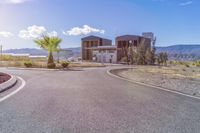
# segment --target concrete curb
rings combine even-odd
[[[14,76],[10,75],[11,77],[9,80],[1,84],[0,85],[0,93],[5,91],[9,89],[14,86],[17,82],[17,78]]]
[[[168,89],[161,87],[149,84],[144,83],[131,80],[127,78],[122,77],[112,73],[111,71],[119,70],[117,71],[122,70],[126,70],[131,68],[115,68],[117,69],[113,69],[107,70],[107,74],[111,76],[112,77],[113,77],[123,80],[136,84],[141,85],[148,87],[154,88],[157,89],[168,92],[173,93],[184,96],[200,100],[200,97],[198,97],[187,94],[177,91]]]

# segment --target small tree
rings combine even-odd
[[[133,61],[133,63],[138,64],[138,57],[139,57],[137,52],[135,51],[133,51],[133,57],[132,55]]]
[[[132,47],[130,46],[129,45],[128,52],[128,58],[129,64],[133,64],[134,63],[133,58],[133,54],[134,52]]]
[[[148,48],[145,54],[145,58],[146,64],[151,65],[153,64],[153,52]]]
[[[146,64],[145,57],[146,51],[147,49],[145,45],[145,39],[142,39],[142,40],[138,47],[137,51],[138,55],[137,64],[141,65],[145,65]]]
[[[48,68],[55,68],[55,65],[53,56],[53,52],[57,52],[59,49],[59,44],[60,44],[62,40],[60,38],[56,37],[51,37],[47,35],[42,35],[42,37],[34,40],[34,41],[37,45],[43,49],[48,51],[48,59],[47,64]]]
[[[167,53],[164,53],[162,52],[158,54],[157,61],[159,65],[162,64],[163,65],[167,65],[168,57]]]
[[[152,59],[152,64],[155,64],[156,60],[156,49],[155,45],[156,45],[157,38],[155,37],[152,44],[152,51],[151,49],[152,54],[152,58],[151,61]]]
[[[168,55],[165,51],[165,53],[163,53],[163,60],[164,62],[163,61],[164,65],[167,65],[168,57]]]

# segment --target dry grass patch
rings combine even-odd
[[[143,73],[158,74],[159,74],[171,77],[172,78],[189,78],[200,79],[200,71],[199,73],[200,68],[196,67],[192,67],[176,66],[163,67],[153,66],[139,66],[135,68],[137,69],[135,70],[137,70]]]

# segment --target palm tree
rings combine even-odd
[[[59,51],[59,45],[61,42],[63,40],[58,37],[51,37],[47,35],[42,35],[42,37],[34,40],[35,43],[41,48],[48,51],[48,59],[47,63],[48,67],[50,65],[56,66],[55,65],[53,57],[53,52],[55,52]]]

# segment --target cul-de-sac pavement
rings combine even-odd
[[[107,74],[107,70],[111,67],[102,68],[83,68],[65,71],[48,71],[28,70],[12,69],[0,68],[1,71],[14,75],[19,76],[25,80],[26,84],[24,88],[14,95],[5,100],[0,103],[0,132],[3,133],[200,133],[200,100],[150,87],[144,86],[113,77]],[[7,91],[0,95],[0,99],[21,86],[20,78],[15,87]]]

